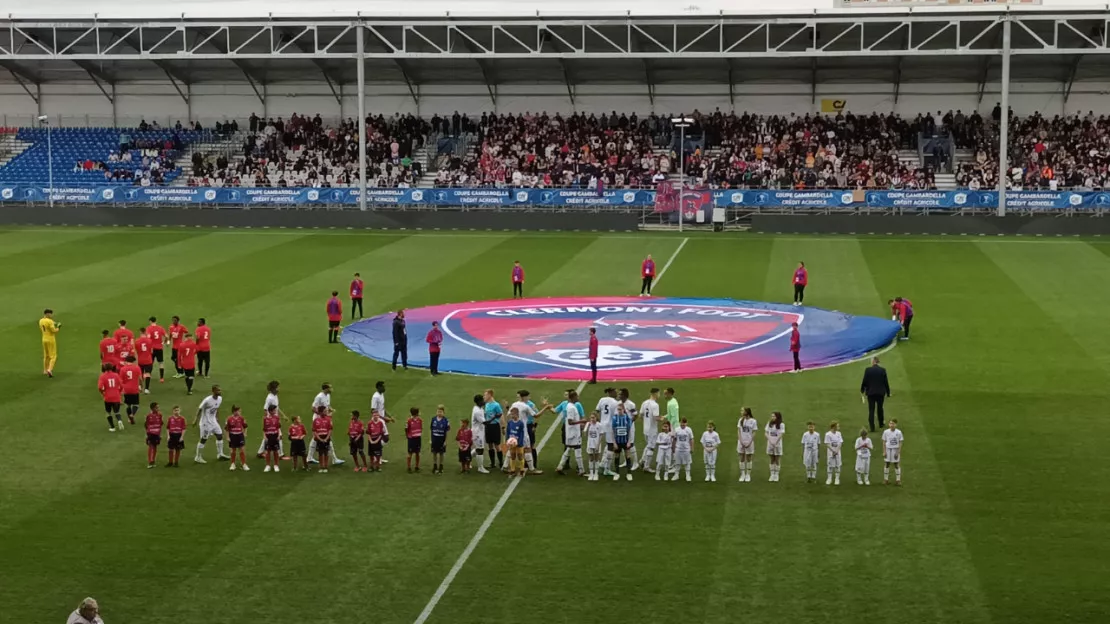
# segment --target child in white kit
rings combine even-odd
[[[838,421],[833,421],[830,425],[830,429],[825,435],[824,440],[827,450],[827,476],[826,485],[839,485],[842,462],[842,455],[843,437],[838,429]]]
[[[601,459],[602,433],[602,427],[598,421],[599,413],[595,411],[590,414],[588,421],[585,425],[583,432],[586,438],[589,473],[588,481],[598,481],[598,472]]]
[[[868,429],[861,429],[860,436],[856,441],[855,445],[856,453],[856,466],[857,484],[862,485],[869,485],[869,474],[871,453],[873,446],[871,441],[868,437]]]
[[[803,448],[803,463],[805,468],[807,483],[815,481],[818,468],[818,457],[820,441],[820,435],[815,432],[815,424],[812,420],[807,423],[807,431],[803,434],[801,443]]]
[[[687,483],[692,481],[692,450],[694,442],[694,433],[687,423],[687,419],[681,418],[679,427],[674,433],[674,458],[675,466],[672,472],[673,480],[678,480],[680,470],[684,469]]]
[[[769,482],[778,482],[781,466],[781,460],[783,452],[783,437],[785,434],[785,428],[782,418],[781,412],[775,411],[765,428],[765,434],[767,438],[767,453],[769,457],[770,467]]]
[[[712,420],[707,423],[707,430],[701,436],[700,442],[704,450],[704,458],[706,469],[705,481],[716,482],[716,468],[718,448],[722,442],[719,435],[715,430],[715,424]]]
[[[656,458],[655,480],[661,480],[661,475],[665,475],[669,476],[669,472],[673,457],[673,443],[674,437],[671,429],[670,422],[664,419],[661,424],[661,430],[656,437],[655,460]]]
[[[741,416],[738,422],[738,438],[737,449],[740,472],[739,482],[751,482],[752,459],[754,454],[755,432],[758,428],[758,424],[752,413],[751,408],[743,407]]]

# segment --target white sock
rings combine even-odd
[[[592,476],[596,475],[597,471],[597,466],[595,461],[591,459],[588,463],[589,465],[589,474]]]
[[[216,444],[217,448],[218,456],[224,456],[224,441],[217,438]]]
[[[602,464],[606,470],[611,471],[611,467],[612,455],[611,451],[606,450],[603,457]]]
[[[262,438],[264,439],[260,441],[259,451],[258,449],[258,454],[263,454],[265,451],[265,438]]]
[[[574,452],[577,468],[578,473],[584,472],[583,459],[581,449],[575,449]]]
[[[525,465],[529,471],[534,471],[535,469],[533,458],[531,454],[530,450],[525,450]]]
[[[888,480],[889,478],[889,466],[884,466],[883,475],[884,473],[884,480]]]
[[[284,457],[283,442],[282,438],[279,435],[279,446],[278,453],[279,457]]]
[[[563,470],[569,461],[570,454],[570,450],[571,449],[567,448],[562,455],[558,464],[557,470]]]
[[[688,463],[685,467],[685,474],[687,479],[691,479],[691,473],[692,465]]]
[[[653,449],[649,448],[646,448],[642,460],[642,466],[644,469],[651,470],[651,464],[653,457]]]
[[[205,446],[205,444],[200,442],[198,442],[196,448],[196,453],[195,457],[197,458],[201,458],[202,452]]]
[[[746,462],[746,469],[748,474],[750,475],[752,471],[753,464],[754,463],[750,460]]]
[[[634,469],[638,466],[639,460],[638,453],[634,446],[632,447],[631,451],[631,462],[629,465],[630,470]]]
[[[901,479],[901,469],[899,465],[895,470],[896,478],[896,480],[900,481]]]
[[[335,452],[335,446],[334,444],[329,447],[329,457],[330,461],[329,464],[334,464],[338,461]]]

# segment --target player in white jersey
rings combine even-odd
[[[601,451],[603,444],[603,434],[599,419],[599,415],[596,411],[591,413],[582,433],[586,438],[588,461],[589,474],[588,481],[598,481],[599,477],[598,473],[601,460]]]
[[[616,398],[616,390],[612,387],[604,389],[604,395],[598,402],[596,409],[599,415],[600,430],[605,440],[611,440],[611,434],[609,433],[612,417],[617,414],[619,404]],[[606,447],[604,462],[604,476],[613,476],[610,466],[613,449]]]
[[[211,390],[211,394],[202,401],[198,408],[196,417],[193,423],[194,428],[199,425],[200,435],[196,450],[194,462],[203,464],[207,462],[202,458],[202,451],[209,436],[215,436],[217,440],[217,460],[226,460],[231,459],[224,454],[223,439],[223,431],[219,423],[219,409],[222,404],[222,391],[219,385],[214,385]]]
[[[715,429],[715,424],[712,420],[707,423],[707,431],[703,432],[700,442],[703,447],[706,472],[705,481],[716,482],[716,468],[718,449],[721,443],[721,439],[718,433]]]
[[[755,434],[758,428],[758,424],[752,413],[751,409],[747,407],[742,407],[742,413],[737,425],[738,433],[737,449],[740,472],[739,482],[750,482],[753,456],[755,447]]]
[[[656,458],[655,480],[660,481],[662,474],[668,481],[670,476],[670,468],[673,458],[674,437],[669,420],[664,419],[660,424],[661,430],[656,437],[655,460]]]
[[[632,458],[631,470],[635,470],[639,463],[639,458],[635,444],[636,434],[636,422],[639,417],[635,403],[630,398],[630,394],[628,388],[623,388],[619,391],[618,400],[624,407],[625,411],[630,417],[632,421],[632,425],[630,431],[630,446],[625,452]]]
[[[377,410],[383,422],[383,446],[389,443],[389,437],[388,424],[395,421],[392,417],[388,415],[386,410],[384,394],[386,390],[384,381],[378,381],[375,386],[376,392],[372,395],[371,404],[371,413]],[[384,464],[389,463],[383,456],[379,461]]]
[[[586,474],[584,468],[581,448],[582,444],[582,428],[587,422],[578,412],[577,405],[578,397],[577,392],[573,391],[568,392],[566,410],[564,416],[564,427],[565,449],[557,468],[557,473],[562,475],[569,462],[572,452],[577,464],[577,473],[579,477]]]
[[[695,435],[692,429],[687,425],[687,419],[681,418],[679,426],[674,433],[674,449],[675,466],[673,470],[673,480],[677,480],[679,470],[684,469],[687,483],[692,481],[692,449],[695,439]]]
[[[807,431],[803,434],[801,442],[803,449],[803,463],[805,468],[807,483],[815,481],[818,468],[818,459],[820,440],[820,435],[815,430],[815,424],[812,420],[807,423]]]
[[[660,417],[660,410],[658,402],[659,388],[651,388],[650,397],[640,405],[639,416],[642,422],[642,428],[645,440],[644,454],[641,459],[643,470],[647,472],[652,472],[651,463],[656,447],[656,439],[658,434]]]
[[[524,439],[520,441],[520,447],[523,452],[525,465],[529,474],[543,474],[535,466],[535,455],[531,452],[539,441],[531,439],[535,431],[535,423],[537,416],[541,413],[530,399],[530,394],[526,389],[517,392],[517,400],[510,407],[509,411],[516,409],[522,421],[526,422]],[[545,399],[540,399],[544,404],[544,411],[551,407]]]
[[[769,481],[774,482],[778,482],[781,468],[781,459],[783,452],[783,438],[785,434],[785,428],[782,418],[781,412],[775,411],[765,428],[765,434],[767,438],[767,453],[769,457],[770,465],[770,474]]]
[[[881,434],[884,448],[884,484],[888,484],[890,467],[893,465],[895,469],[895,484],[901,486],[901,477],[900,456],[903,445],[903,434],[897,427],[898,421],[895,419],[888,421],[889,428]]]
[[[855,445],[856,453],[856,476],[858,485],[869,485],[869,476],[871,452],[873,447],[871,440],[868,437],[868,430],[865,428],[860,430],[860,436],[856,441]]]
[[[312,404],[313,420],[314,421],[323,415],[331,413],[331,394],[332,388],[329,383],[323,383],[321,387],[321,391],[315,396]],[[336,444],[330,444],[328,449],[329,461],[329,465],[341,465],[346,462],[336,457],[335,450]],[[314,464],[319,463],[315,457],[316,453],[316,441],[314,435],[308,450],[308,462]]]
[[[827,450],[827,476],[826,485],[839,485],[842,463],[842,457],[843,437],[839,430],[839,425],[838,421],[833,421],[830,425],[830,429],[826,433],[823,440]]]
[[[473,398],[474,406],[472,409],[470,424],[472,435],[472,455],[476,460],[478,473],[487,474],[490,472],[485,468],[484,462],[485,436],[485,414],[484,409],[485,401],[483,395],[477,393]]]
[[[288,419],[280,408],[280,404],[278,396],[279,388],[279,382],[275,380],[267,383],[267,396],[264,402],[263,413],[268,414],[271,405],[277,409],[277,413],[282,422]],[[263,435],[257,455],[259,459],[263,459],[265,452],[266,440],[266,436]],[[278,450],[279,456],[288,459],[284,456],[283,447],[282,436],[278,436]]]

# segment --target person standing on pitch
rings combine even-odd
[[[39,322],[39,327],[42,335],[43,357],[44,366],[43,375],[53,378],[53,371],[57,358],[57,352],[56,335],[60,329],[60,323],[56,323],[53,319],[53,310],[48,308],[44,310],[43,315]]]
[[[860,391],[868,404],[868,416],[870,431],[876,431],[875,418],[877,411],[878,417],[878,426],[880,430],[884,425],[884,400],[892,395],[891,393],[886,370],[880,366],[878,357],[872,357],[871,366],[866,369],[861,384]]]
[[[355,310],[358,309],[358,318],[363,318],[363,301],[364,283],[359,273],[355,273],[349,289],[351,302],[351,319],[354,320],[355,316]]]
[[[790,351],[792,352],[793,360],[793,372],[800,371],[802,368],[800,362],[800,333],[798,323],[794,322],[792,326],[790,338]]]
[[[592,384],[597,384],[597,362],[599,350],[599,344],[596,335],[596,328],[592,327],[589,330],[589,337],[588,356],[591,368],[591,380],[587,383]]]
[[[640,297],[650,296],[652,285],[655,275],[655,264],[650,253],[641,264],[642,285]]]
[[[339,328],[343,317],[341,302],[338,297],[338,291],[332,291],[331,296],[327,303],[326,308],[328,319],[328,343],[338,343]]]
[[[511,276],[513,288],[513,298],[523,298],[523,285],[525,276],[523,267],[521,265],[519,260],[515,260],[514,263]]]
[[[435,376],[439,374],[438,369],[441,347],[443,340],[443,335],[440,330],[437,322],[433,322],[431,330],[427,333],[426,340],[429,351],[429,366],[431,375]]]
[[[808,283],[808,273],[803,262],[799,262],[799,266],[795,270],[793,277],[794,294],[793,305],[798,306],[802,305],[804,298],[804,290]]]
[[[392,360],[392,369],[396,370],[399,356],[404,369],[407,370],[407,333],[404,310],[402,309],[397,313],[392,322],[392,337],[394,346]]]

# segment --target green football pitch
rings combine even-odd
[[[1110,243],[1076,239],[811,237],[716,234],[541,234],[272,230],[43,228],[0,230],[0,441],[0,621],[61,622],[86,594],[98,598],[108,623],[414,622],[432,605],[427,622],[907,622],[1104,622],[1109,609],[1108,570],[1110,394]],[[190,430],[180,469],[147,469],[141,426],[109,434],[96,386],[99,332],[126,318],[133,327],[177,314],[190,326],[203,315],[214,330],[212,377],[230,403],[242,404],[251,426],[247,449],[256,449],[266,381],[281,380],[283,410],[304,415],[322,381],[332,382],[338,424],[350,408],[366,411],[375,380],[386,380],[391,411],[445,404],[453,420],[468,415],[471,395],[490,386],[504,399],[521,386],[556,401],[567,384],[399,372],[326,343],[323,302],[358,270],[367,283],[367,314],[444,302],[508,297],[510,263],[519,258],[528,270],[528,296],[635,294],[640,260],[648,252],[668,267],[656,295],[789,301],[791,272],[799,259],[810,269],[807,305],[885,317],[890,296],[912,297],[917,314],[913,338],[883,356],[895,394],[886,405],[905,433],[904,487],[881,486],[881,462],[873,461],[871,487],[855,485],[850,450],[841,487],[805,484],[799,442],[806,421],[840,420],[849,440],[867,420],[857,391],[863,363],[787,375],[673,382],[697,433],[713,418],[724,436],[717,483],[702,483],[701,453],[695,453],[695,483],[588,482],[552,474],[560,450],[556,434],[539,457],[543,476],[528,477],[504,500],[509,480],[501,475],[458,475],[452,441],[445,476],[404,473],[402,443],[389,445],[384,474],[264,472],[251,455],[252,473],[228,473],[226,463],[191,464],[196,431]],[[753,483],[736,484],[735,421],[741,405],[753,407],[762,426],[771,410],[783,411],[788,433],[781,483],[767,483],[767,456],[757,454]],[[48,306],[62,324],[56,379],[43,378],[37,319]],[[206,382],[189,398],[179,380],[168,379],[144,398],[194,414]],[[637,403],[646,398],[647,383],[628,384]],[[591,385],[581,401],[591,409],[600,395]]]

